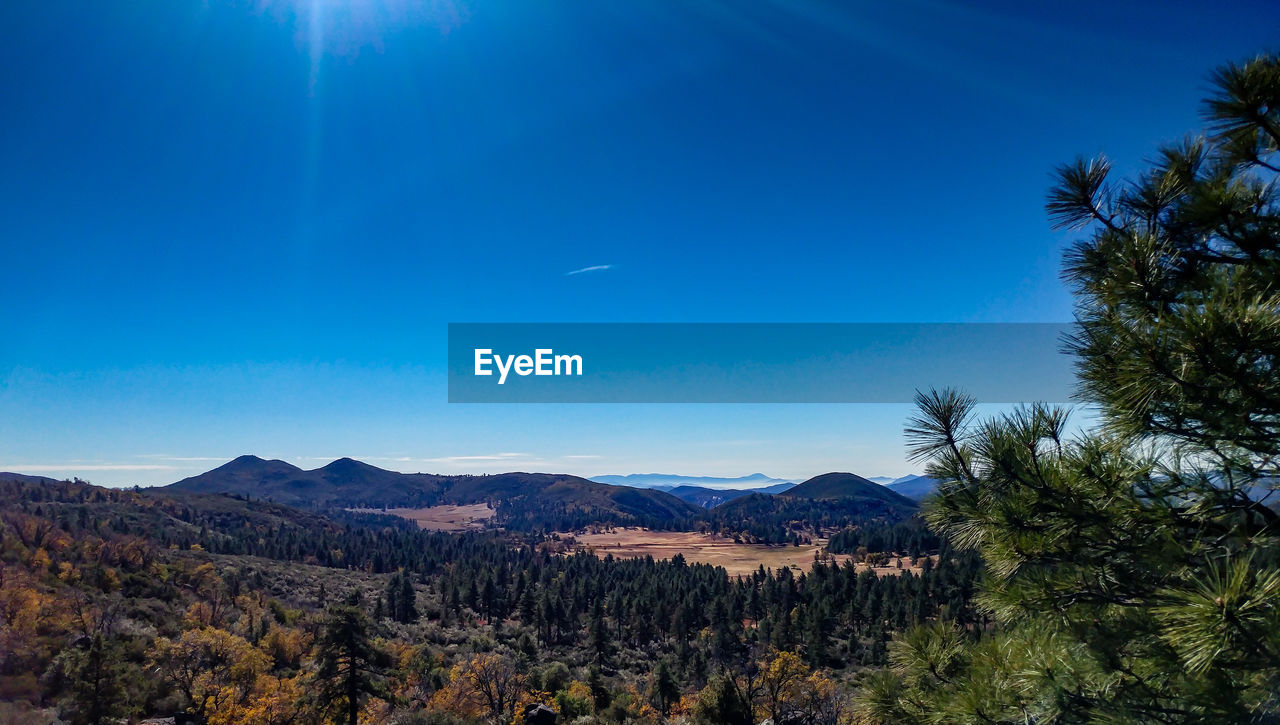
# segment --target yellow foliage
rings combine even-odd
[[[58,566],[58,571],[57,575],[60,580],[69,583],[75,583],[79,581],[80,577],[78,570],[69,562],[60,562]]]
[[[48,614],[50,602],[48,597],[38,589],[36,583],[24,572],[6,569],[0,576],[0,630],[0,667],[7,669],[13,666],[20,666],[22,660],[35,654],[38,646],[38,632],[41,622]]]
[[[118,591],[121,585],[120,577],[117,570],[112,567],[106,567],[101,570],[99,585],[104,591],[113,592]]]
[[[519,725],[523,722],[522,715],[524,708],[533,704],[542,704],[554,708],[554,701],[548,692],[527,690],[520,692],[514,705],[511,725]]]
[[[466,662],[456,665],[451,670],[449,683],[434,694],[429,702],[429,708],[447,711],[465,718],[484,718],[495,725],[505,725],[514,717],[517,703],[528,694],[527,679],[509,659],[496,654],[486,653],[476,655]]]
[[[278,624],[272,624],[265,636],[258,642],[259,649],[265,654],[272,659],[275,668],[296,670],[301,667],[303,658],[311,648],[313,636],[309,633],[299,629],[284,627]]]
[[[33,554],[30,560],[29,565],[32,570],[37,570],[46,569],[51,565],[52,561],[46,549],[40,546]]]
[[[394,722],[395,706],[388,701],[372,696],[363,706],[358,715],[358,722],[362,725],[383,725]]]
[[[303,677],[279,678],[261,673],[254,680],[251,687],[245,691],[238,691],[232,686],[225,686],[219,700],[221,706],[213,708],[207,715],[207,725],[282,725],[298,721],[305,708],[306,692]]]
[[[811,671],[794,652],[779,652],[771,661],[760,661],[761,676],[762,706],[753,709],[763,710],[762,715],[779,722],[784,709],[799,700]]]
[[[470,689],[468,684],[463,677],[454,675],[459,669],[455,667],[451,675],[449,683],[434,693],[427,702],[427,709],[451,713],[463,718],[478,719],[484,716],[482,705]]]
[[[589,685],[579,680],[573,680],[566,689],[569,696],[578,699],[590,701],[594,698]]]
[[[701,692],[694,692],[683,695],[677,703],[673,705],[670,711],[670,719],[675,720],[687,716],[694,712],[699,700]]]
[[[215,626],[215,617],[213,608],[207,603],[203,601],[197,601],[188,608],[184,616],[184,625],[191,628],[208,627]]]
[[[214,718],[221,718],[224,723],[243,722],[243,709],[250,706],[256,692],[278,692],[280,687],[276,678],[263,679],[270,665],[268,657],[241,637],[214,627],[187,630],[177,642],[164,637],[157,638],[149,652],[150,666],[188,698],[189,710],[198,719],[213,722]]]
[[[610,710],[621,710],[620,722],[628,722],[657,723],[662,719],[657,711],[639,691],[634,684],[627,684],[620,693],[615,693]]]

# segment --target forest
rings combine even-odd
[[[149,492],[104,489],[81,483],[30,483],[2,482],[5,654],[0,679],[11,717],[30,723],[41,711],[80,724],[160,714],[208,723],[353,721],[364,722],[509,722],[529,704],[542,703],[559,713],[616,722],[688,715],[715,721],[731,708],[753,712],[766,705],[780,716],[797,708],[825,712],[817,721],[836,722],[850,713],[849,681],[885,662],[889,638],[913,624],[942,618],[968,627],[982,622],[969,605],[979,568],[978,557],[941,548],[920,561],[920,572],[878,577],[864,568],[816,561],[808,572],[761,570],[748,577],[730,577],[721,568],[671,561],[554,554],[543,538],[496,532],[453,534],[418,531],[391,517],[348,515],[346,522],[234,496],[192,495],[176,498]],[[867,541],[913,541],[890,528]],[[507,678],[500,696],[488,691],[493,677]]]

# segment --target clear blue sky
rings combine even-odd
[[[452,321],[1060,321],[1070,318],[1070,298],[1056,275],[1065,237],[1050,233],[1041,207],[1051,168],[1078,155],[1106,152],[1131,170],[1161,142],[1198,128],[1198,105],[1211,67],[1275,48],[1280,6],[1274,3],[778,2],[409,2],[405,0],[283,0],[93,3],[50,1],[0,3],[0,264],[5,282],[0,314],[0,468],[119,484],[169,482],[248,451],[312,466],[345,454],[404,471],[555,470],[586,474],[646,472],[804,476],[838,468],[877,476],[911,471],[902,454],[903,406],[450,405],[445,402],[445,323]]]

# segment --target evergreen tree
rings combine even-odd
[[[920,414],[906,430],[916,454],[930,462],[929,475],[946,481],[926,518],[956,549],[980,552],[988,574],[977,601],[999,627],[983,636],[947,623],[917,628],[893,644],[890,671],[876,676],[862,699],[869,712],[883,722],[1276,722],[1280,712],[1280,517],[1262,501],[1280,475],[1280,221],[1275,184],[1280,173],[1280,56],[1225,67],[1214,75],[1215,95],[1206,103],[1209,135],[1164,148],[1152,168],[1126,185],[1112,181],[1104,159],[1064,166],[1047,207],[1060,225],[1092,231],[1068,253],[1065,276],[1077,292],[1077,326],[1069,345],[1078,356],[1082,398],[1101,411],[1100,429],[1068,439],[1066,411],[1037,404],[991,421],[973,421],[973,400],[952,390],[919,395]]]
[[[416,593],[413,587],[412,580],[407,573],[401,571],[393,575],[389,580],[385,591],[386,609],[387,615],[395,621],[402,623],[411,623],[417,620],[418,614],[416,607]]]
[[[589,622],[589,637],[592,650],[597,658],[602,661],[606,660],[611,648],[609,634],[605,621],[603,604],[601,599],[597,597],[595,600]]]
[[[696,721],[708,725],[750,725],[753,721],[751,703],[730,674],[726,673],[712,677],[711,682],[700,692],[693,709]]]
[[[380,675],[386,664],[386,656],[373,644],[369,619],[358,606],[348,604],[331,608],[317,647],[319,665],[317,676],[321,684],[319,695],[322,708],[335,718],[335,722],[356,725],[361,706],[368,697],[384,694]]]
[[[666,718],[673,704],[679,701],[681,693],[679,685],[672,673],[667,661],[664,659],[659,661],[653,676],[653,698],[660,713]]]
[[[82,639],[77,645],[65,651],[62,658],[64,671],[71,683],[70,694],[70,720],[75,725],[103,725],[116,722],[128,713],[128,685],[126,669],[122,662],[123,649],[119,642],[99,632]]]

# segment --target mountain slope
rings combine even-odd
[[[756,492],[747,490],[735,489],[713,489],[697,486],[680,486],[669,490],[670,494],[685,501],[704,508],[711,508],[727,501]]]
[[[895,506],[915,507],[915,503],[906,497],[872,481],[848,472],[833,472],[814,477],[785,492],[777,495],[788,498],[819,500],[842,499],[857,499],[869,502],[873,501]]]
[[[253,456],[242,456],[211,471],[172,484],[164,490],[206,493],[228,493],[311,509],[424,507],[442,504],[490,503],[497,509],[500,523],[523,522],[524,527],[539,528],[555,522],[578,525],[598,521],[651,524],[686,519],[699,513],[700,508],[664,492],[603,484],[572,475],[516,472],[490,475],[443,475],[389,471],[345,457],[315,470],[304,470],[283,461],[269,461]]]
[[[892,524],[909,519],[919,509],[916,503],[880,485],[849,473],[831,473],[816,477],[790,490],[774,495],[753,492],[718,505],[708,511],[705,520],[713,529],[746,541],[765,544],[798,543],[810,536],[823,536],[847,527],[873,523]]]
[[[795,483],[795,481],[771,477],[761,473],[756,473],[738,477],[688,476],[673,474],[651,474],[605,475],[590,477],[593,481],[615,485],[622,485],[640,488],[654,488],[668,490],[683,486],[728,490],[757,489]]]
[[[0,481],[13,481],[31,484],[50,483],[58,482],[58,479],[41,476],[22,474],[10,472],[0,472]]]
[[[909,475],[895,480],[890,483],[886,484],[886,488],[916,501],[920,500],[936,491],[938,484],[937,480],[925,476],[915,475]]]
[[[245,454],[213,470],[171,484],[165,489],[209,493],[229,493],[248,497],[269,499],[281,504],[311,508],[322,508],[334,506],[430,505],[438,494],[441,477],[428,474],[406,474],[385,470],[347,458],[337,460],[319,469],[305,470],[281,460],[268,460]]]

